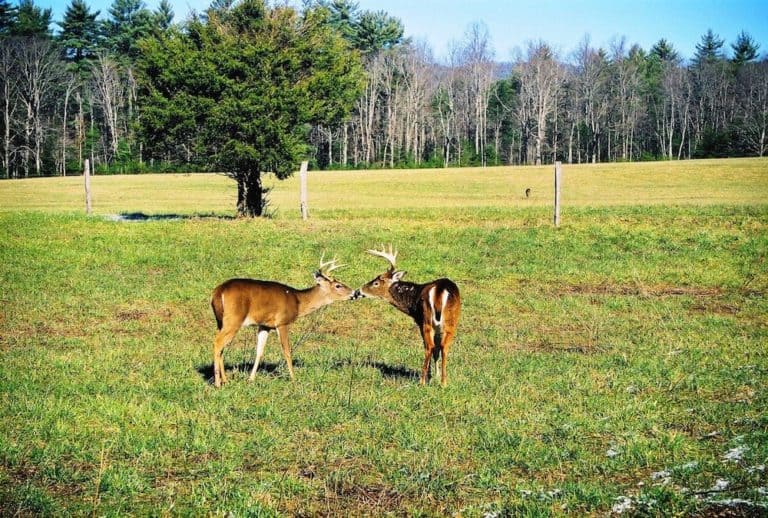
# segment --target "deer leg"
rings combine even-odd
[[[249,381],[254,381],[256,373],[264,352],[268,336],[269,330],[260,326],[258,330],[256,349],[256,356],[254,364],[249,377]]]
[[[420,380],[420,384],[425,385],[429,378],[433,351],[435,346],[434,341],[434,330],[430,324],[426,323],[422,327],[422,334],[425,350],[425,357],[422,369],[422,372]]]
[[[288,338],[288,326],[281,326],[277,328],[277,332],[282,346],[283,353],[291,380],[294,380],[294,374],[292,366],[292,361],[291,350]]]
[[[444,332],[441,338],[442,357],[441,360],[441,384],[443,387],[447,386],[447,372],[446,367],[448,350],[455,336],[454,332]]]
[[[215,387],[219,388],[222,384],[227,382],[227,378],[223,360],[223,350],[231,341],[237,332],[237,328],[233,331],[227,330],[224,328],[216,334],[213,351],[214,355],[214,381]]]
[[[430,381],[432,377],[433,366],[436,373],[441,355],[441,347],[439,341],[439,336],[436,332],[435,337],[435,344],[434,348],[432,352],[432,362],[430,366],[429,377]]]

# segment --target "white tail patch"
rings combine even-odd
[[[437,327],[441,327],[443,319],[442,316],[442,312],[446,305],[449,296],[449,292],[445,289],[442,293],[442,303],[439,310],[437,310],[435,304],[436,286],[433,286],[429,292],[429,300],[430,308],[432,313],[432,317],[433,325]]]

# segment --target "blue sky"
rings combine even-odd
[[[589,35],[593,46],[609,47],[612,40],[624,36],[629,44],[637,43],[647,50],[662,37],[670,41],[684,58],[690,58],[703,34],[710,28],[726,41],[726,49],[742,29],[750,34],[760,45],[760,54],[768,54],[768,0],[547,0],[527,1],[501,0],[358,0],[361,10],[383,10],[403,21],[407,35],[427,42],[437,58],[445,58],[451,42],[461,40],[470,24],[480,22],[487,25],[498,61],[511,60],[514,48],[524,48],[528,41],[540,39],[552,45],[565,57],[574,50],[585,35]],[[211,0],[171,0],[178,21],[185,18],[191,10],[203,11]],[[53,8],[55,20],[60,20],[70,0],[36,0],[37,5]],[[86,0],[93,10],[99,9],[104,17],[112,0]],[[156,8],[160,0],[143,0],[150,9]],[[288,2],[300,6],[300,0],[294,0]]]

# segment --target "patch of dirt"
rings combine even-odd
[[[741,309],[739,306],[717,301],[703,300],[691,306],[690,309],[692,312],[713,314],[722,315],[735,315],[740,313]]]
[[[115,316],[116,320],[121,322],[134,321],[141,321],[146,319],[148,315],[147,311],[132,309],[134,310],[122,310],[117,312]]]
[[[393,489],[375,485],[344,485],[342,488],[334,488],[335,494],[345,500],[352,500],[358,506],[372,510],[392,511],[399,509],[403,496]]]
[[[722,294],[721,288],[711,288],[680,286],[674,286],[663,284],[651,286],[638,284],[626,285],[619,285],[604,283],[591,285],[563,285],[555,287],[552,291],[559,294],[592,295],[612,295],[654,297],[684,296],[703,297],[714,297]]]
[[[170,321],[173,315],[173,311],[168,307],[155,310],[142,309],[136,308],[120,309],[115,314],[115,319],[120,322],[141,321],[145,321],[151,319],[158,319],[164,321]]]
[[[731,505],[717,504],[713,504],[704,509],[699,511],[692,515],[694,518],[757,518],[768,517],[768,509],[743,503],[737,503]]]
[[[550,352],[584,354],[593,354],[601,352],[605,349],[600,344],[599,330],[585,326],[573,325],[565,325],[554,327],[539,326],[535,328],[535,335],[519,344],[519,349],[535,352]]]
[[[59,320],[47,322],[26,322],[16,326],[6,333],[0,336],[0,350],[9,350],[23,344],[29,344],[32,340],[46,347],[54,347],[60,345],[58,339],[74,339],[83,337],[83,326],[72,322]]]

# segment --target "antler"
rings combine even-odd
[[[370,249],[366,251],[372,255],[381,257],[387,260],[390,264],[390,270],[394,271],[396,267],[396,257],[398,252],[393,250],[393,247],[390,243],[388,252],[386,248],[382,243],[382,251]]]
[[[337,259],[335,258],[329,261],[325,262],[324,259],[324,252],[321,258],[320,263],[319,270],[323,275],[327,276],[333,271],[346,265],[343,264],[337,264]]]

